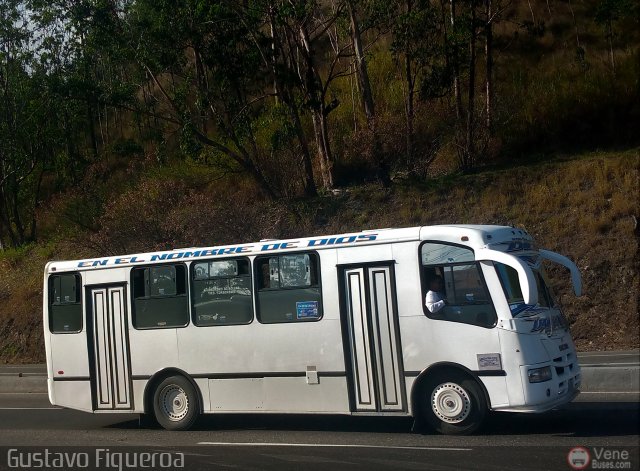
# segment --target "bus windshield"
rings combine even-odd
[[[506,298],[509,304],[512,315],[515,317],[524,312],[528,306],[524,302],[524,297],[522,293],[517,271],[513,268],[504,264],[495,262],[495,266],[501,282]],[[544,273],[537,269],[532,269],[535,278],[538,294],[538,303],[537,307],[547,308],[551,308],[555,306],[555,302],[552,293],[545,280]]]

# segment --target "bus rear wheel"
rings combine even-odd
[[[437,432],[450,435],[463,435],[473,433],[480,427],[487,413],[487,407],[482,390],[474,379],[463,374],[455,372],[450,372],[446,374],[437,374],[426,380],[421,391],[421,402],[420,407],[424,418]]]
[[[191,382],[182,376],[172,376],[166,378],[158,384],[154,392],[153,405],[154,414],[158,422],[164,429],[177,431],[180,430],[187,430],[193,426],[199,415],[199,405],[197,392]]]

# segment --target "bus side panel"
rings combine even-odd
[[[421,290],[420,275],[419,243],[415,242],[393,244],[393,257],[396,262],[397,293],[401,335],[403,350],[404,369],[409,373],[406,379],[407,391],[411,391],[416,373],[424,370],[435,363],[443,362],[459,364],[474,372],[479,370],[477,354],[486,353],[501,353],[500,342],[497,328],[487,328],[456,322],[429,319],[424,313],[423,305],[425,293]],[[480,377],[489,394],[492,407],[508,403],[504,377]]]
[[[133,413],[144,413],[144,399],[145,389],[149,379],[132,379],[133,405]]]
[[[423,296],[421,292],[420,280],[419,242],[407,242],[409,243],[393,244],[393,258],[396,262],[395,270],[396,280],[396,287],[398,310],[398,314],[400,318],[408,316],[419,316],[423,315],[423,307],[422,309]]]
[[[78,333],[60,334],[51,334],[50,341],[52,354],[51,367],[52,365],[53,378],[71,381],[72,378],[80,378],[89,379],[89,361],[87,351],[87,346],[86,329]]]
[[[480,379],[484,385],[490,398],[490,402],[489,406],[493,409],[507,406],[509,403],[509,399],[507,385],[507,378],[504,376],[481,376]]]
[[[193,376],[209,378],[210,411],[249,411],[264,410],[288,412],[317,411],[349,412],[339,307],[335,250],[323,250],[318,252],[321,258],[322,308],[322,318],[316,321],[264,324],[255,319],[248,325],[223,325],[199,327],[194,325],[177,330],[180,361],[179,367]],[[319,384],[307,384],[306,374],[307,370],[317,372]]]
[[[305,412],[316,413],[344,413],[349,411],[346,377],[320,377],[317,384],[308,384],[305,377],[268,377],[262,378],[214,379],[209,380],[210,388],[210,401],[212,408],[212,412],[280,412],[301,413]]]
[[[343,413],[349,411],[346,377],[319,377],[319,384],[308,384],[305,376],[295,378],[264,378],[265,400],[264,407],[265,411],[279,411],[285,409],[292,412],[306,412]],[[286,404],[283,404],[283,397],[287,397]]]
[[[50,359],[52,378],[53,399],[52,404],[65,407],[88,411],[92,411],[92,407],[89,365],[87,350],[86,327],[80,333],[69,333],[51,334],[49,339],[51,351]]]
[[[49,323],[48,300],[49,296],[48,277],[48,270],[51,263],[50,261],[45,267],[43,281],[43,322],[42,324],[45,349],[47,372],[47,381],[48,397],[51,404],[55,404],[55,394],[53,384],[53,369],[52,365],[51,336],[49,329]]]
[[[264,393],[263,388],[264,378],[237,378],[233,379],[209,379],[209,398],[210,410],[214,412],[219,412],[262,411],[264,407]]]
[[[364,263],[369,263],[381,261],[388,261],[392,260],[393,254],[392,256],[391,244],[385,244],[385,245],[361,247],[354,247],[344,248],[338,251],[338,258],[337,263],[341,265]],[[335,267],[333,269],[335,272]]]
[[[256,321],[248,325],[199,327],[193,326],[177,331],[180,348],[180,368],[193,376],[210,378],[210,407],[211,411],[236,410],[262,410],[295,411],[316,410],[321,396],[335,405],[324,405],[318,410],[349,411],[340,322],[336,319],[323,319],[317,322],[261,324]],[[320,377],[319,384],[307,384],[306,372],[312,366]],[[324,372],[336,377],[322,377]],[[203,398],[207,392],[203,389]]]
[[[436,363],[443,362],[459,364],[473,371],[478,371],[478,362],[477,353],[500,353],[500,346],[497,329],[490,329],[461,323],[430,319],[423,315],[419,316],[401,318],[401,326],[405,367],[407,371],[421,371]]]
[[[93,408],[91,388],[91,384],[88,379],[83,381],[54,381],[56,405],[89,412],[93,412]]]
[[[166,368],[180,368],[176,336],[177,337],[176,331],[184,331],[190,327],[182,328],[150,329],[140,330],[130,327],[129,332],[130,351],[131,361],[131,373],[133,377],[139,376],[150,377],[157,372]],[[138,405],[136,402],[136,409]]]
[[[479,369],[477,354],[492,354],[501,352],[497,328],[489,329],[467,324],[429,319],[423,315],[412,317],[402,317],[400,322],[403,342],[403,350],[405,370],[414,374],[423,371],[433,364],[442,362],[458,364],[476,373]],[[490,397],[491,407],[498,407],[507,403],[505,377],[491,376],[480,376],[481,381],[485,384]]]

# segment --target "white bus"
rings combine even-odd
[[[129,412],[154,416],[165,429],[188,429],[202,413],[290,413],[413,416],[423,418],[440,433],[470,433],[477,429],[488,411],[542,412],[566,404],[577,395],[581,377],[575,348],[565,320],[542,269],[543,259],[568,267],[576,296],[581,294],[581,282],[577,266],[564,256],[537,248],[527,231],[505,226],[445,225],[381,230],[290,240],[268,240],[246,244],[47,263],[44,274],[44,334],[47,360],[49,400],[55,405],[96,413]],[[433,277],[441,277],[446,305],[434,314],[425,305],[425,295]]]

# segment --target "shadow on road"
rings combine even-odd
[[[639,419],[639,404],[635,402],[604,403],[600,402],[581,402],[577,408],[575,404],[565,409],[551,411],[541,414],[530,414],[496,413],[492,414],[482,432],[486,434],[516,435],[551,434],[572,437],[591,437],[636,435],[640,432]]]
[[[583,402],[564,409],[540,414],[490,413],[483,427],[477,434],[482,435],[525,435],[548,434],[569,437],[593,437],[639,435],[639,404],[635,402],[619,402],[615,403],[595,402]],[[216,414],[201,416],[192,431],[228,431],[251,430],[286,431],[327,431],[406,434],[412,432],[413,420],[407,417],[375,417],[327,415],[275,414]],[[119,429],[148,429],[159,428],[152,421],[136,419],[110,424],[105,427]],[[428,435],[436,433],[421,425],[415,432]]]

